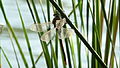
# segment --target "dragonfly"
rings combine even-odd
[[[0,33],[1,33],[4,25],[0,23]]]
[[[30,30],[37,32],[43,32],[45,33],[41,36],[41,40],[47,42],[47,43],[55,37],[57,33],[58,39],[59,37],[60,45],[62,46],[60,46],[62,50],[62,52],[64,56],[64,60],[66,65],[67,63],[66,62],[66,58],[64,49],[62,39],[68,38],[68,37],[72,36],[72,35],[74,32],[74,30],[70,28],[64,28],[63,26],[67,23],[65,18],[62,18],[62,19],[57,15],[56,14],[54,15],[55,17],[52,22],[42,23],[43,24],[37,23],[33,24],[30,26]],[[49,27],[52,29],[48,30],[48,28]]]
[[[56,35],[56,31],[58,35],[59,40],[60,39],[64,39],[69,37],[72,36],[73,32],[74,34],[74,30],[70,28],[66,28],[62,27],[66,24],[66,19],[64,18],[62,19],[56,20],[56,22],[54,23],[50,22],[44,23],[40,23],[42,24],[38,23],[33,24],[30,26],[30,30],[37,32],[46,32],[41,36],[41,40],[47,42],[48,42],[53,39]],[[51,28],[52,29],[48,30],[49,26]]]

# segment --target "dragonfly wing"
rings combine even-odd
[[[46,32],[41,36],[41,40],[47,42],[48,42],[53,39],[56,33],[56,29],[54,28]]]
[[[64,17],[63,19],[57,20],[56,21],[56,28],[60,29],[66,22],[66,19]]]
[[[32,24],[29,29],[36,32],[46,32],[49,26],[50,27],[54,27],[52,23],[50,22],[46,23],[41,23],[43,24],[38,23]]]
[[[70,37],[74,32],[74,30],[70,28],[62,28],[58,30],[58,35],[59,39],[62,39]]]

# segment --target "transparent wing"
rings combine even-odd
[[[41,40],[47,42],[47,43],[54,38],[54,37],[56,33],[56,29],[54,28],[46,32],[41,36]]]
[[[66,19],[64,17],[63,19],[57,20],[56,21],[56,28],[59,29],[66,23]]]
[[[71,36],[72,34],[73,36],[74,30],[70,28],[62,28],[58,30],[58,38],[61,39],[67,38]]]
[[[44,23],[38,24],[40,23],[33,24],[28,28],[31,30],[37,32],[46,32],[48,28],[49,27],[53,28],[55,26],[50,22],[46,23]]]

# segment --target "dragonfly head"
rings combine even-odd
[[[54,16],[53,14],[54,18],[52,22],[54,25],[55,28],[56,26],[56,20],[60,20],[60,18],[58,14],[54,14]]]

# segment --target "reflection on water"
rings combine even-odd
[[[23,32],[21,22],[19,18],[19,15],[17,9],[16,4],[14,0],[3,0],[3,5],[4,3],[5,10],[7,17],[10,22],[10,23],[14,30],[20,44],[21,48],[22,48],[24,53],[27,60],[27,62],[31,62],[27,47],[27,45]],[[9,36],[6,25],[4,29],[4,30],[0,36],[0,45],[2,45],[2,47],[7,55],[9,60],[10,60],[10,61],[14,68],[17,68],[17,63],[15,59],[15,57],[12,46]],[[27,30],[28,36],[30,41],[31,47],[33,51],[34,59],[35,59],[35,61],[38,56],[42,51],[37,33]],[[28,27],[28,26],[32,24],[33,22],[30,12],[26,3],[25,0],[18,0],[20,9],[21,11],[25,26],[26,26],[27,29]],[[82,62],[83,62],[82,64],[83,68],[86,68],[87,66],[85,48],[85,46],[81,46],[82,52],[81,50],[82,56]],[[71,2],[69,0],[65,0],[63,4],[66,6],[64,6],[65,8],[65,13],[68,14],[69,14],[69,11],[70,13],[71,9],[73,9],[68,7],[71,7]],[[42,56],[37,65],[38,68],[41,67],[45,68],[46,66],[45,60]],[[21,67],[22,68],[24,67],[24,65],[19,52],[15,42],[14,41],[16,51],[17,51],[18,56]],[[3,68],[7,68],[9,67],[3,55],[2,56],[2,66]],[[38,7],[37,8],[39,12],[39,16],[41,20],[41,22],[44,22],[43,15],[42,17],[42,12],[40,11],[41,9],[42,8]],[[119,40],[117,36],[117,41],[116,43],[117,47],[116,46],[117,59],[119,55],[120,55],[118,45],[118,40]],[[0,12],[0,22],[5,22],[4,19],[4,18],[1,11]],[[59,54],[59,64],[61,68],[62,66],[61,62],[62,62],[60,57],[61,57]],[[43,5],[43,7],[45,11],[45,13],[47,13],[46,10],[47,10],[45,5]],[[89,40],[91,40],[92,33],[90,32]],[[51,21],[53,17],[53,15],[52,10],[51,12]],[[105,40],[105,38],[103,38],[103,44],[104,46]],[[103,36],[105,36],[105,31],[104,29]],[[77,58],[77,51],[75,51],[76,53],[76,60]],[[44,3],[45,3],[46,0],[41,1]],[[70,18],[73,22],[73,18],[70,17]],[[38,4],[36,4],[36,6],[41,6]],[[30,66],[33,66],[31,65],[33,64],[29,63]],[[102,49],[102,51],[104,51],[104,47]],[[75,50],[77,47],[78,46],[75,46]],[[86,14],[82,14],[85,16],[86,16]],[[91,44],[91,41],[88,42]],[[77,15],[79,16],[79,12]],[[38,1],[39,0],[34,0],[37,1]],[[50,8],[51,10],[53,9],[51,8]],[[76,42],[75,39],[74,42]],[[37,3],[39,2],[35,2]],[[86,7],[85,5],[84,7]],[[67,6],[68,8],[66,8]],[[84,9],[83,11],[85,11]],[[74,36],[73,38],[75,38]],[[47,14],[46,15],[47,17]]]

